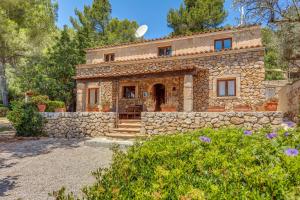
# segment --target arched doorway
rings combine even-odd
[[[157,111],[161,111],[161,106],[164,102],[165,104],[165,86],[162,84],[155,84],[153,87],[153,97],[156,103],[155,108],[156,113]]]

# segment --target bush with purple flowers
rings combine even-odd
[[[258,132],[236,129],[222,129],[216,130],[204,129],[195,132],[154,137],[142,143],[137,143],[126,151],[115,150],[112,164],[110,168],[97,170],[94,174],[97,180],[95,184],[84,189],[85,199],[154,199],[221,199],[300,199],[300,157],[299,153],[300,143],[300,134],[295,130],[290,130],[287,135],[285,131],[262,130]],[[57,199],[73,199],[64,195],[63,189],[57,193]]]

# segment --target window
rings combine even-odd
[[[229,79],[225,80],[217,80],[217,96],[219,97],[236,96],[236,79]]]
[[[135,97],[135,91],[136,87],[134,86],[124,86],[123,89],[123,98],[130,99],[134,99]]]
[[[88,89],[88,105],[89,107],[93,107],[97,105],[98,105],[99,101],[99,89],[97,88],[92,88]]]
[[[113,54],[106,54],[104,55],[105,61],[106,62],[110,62],[115,60],[115,54],[111,53]]]
[[[230,38],[225,39],[215,40],[215,45],[214,43],[215,49],[216,51],[220,51],[226,49],[231,49],[232,47],[232,39]]]
[[[166,47],[159,47],[158,50],[158,55],[161,56],[171,56],[172,54],[172,47],[170,46]]]

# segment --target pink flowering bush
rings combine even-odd
[[[299,153],[300,143],[300,134],[296,130],[287,132],[283,131],[262,130],[258,132],[248,130],[232,129],[222,129],[218,130],[205,129],[194,132],[163,136],[156,136],[144,142],[136,144],[126,151],[115,150],[112,166],[107,169],[100,169],[94,173],[97,180],[95,184],[83,189],[85,199],[172,199],[179,199],[183,200],[196,199],[279,199],[300,199],[300,157]],[[75,199],[73,195],[66,196],[63,189],[54,194],[59,199]]]

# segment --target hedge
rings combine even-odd
[[[300,142],[299,130],[286,132],[282,130],[275,132],[266,129],[256,132],[238,129],[226,129],[217,130],[205,129],[189,133],[155,137],[145,142],[135,144],[126,152],[115,149],[111,167],[107,169],[100,169],[93,173],[97,180],[95,184],[83,189],[85,199],[154,199],[238,199],[300,199],[300,158],[299,154]],[[75,199],[74,194],[65,194],[64,187],[60,191],[52,193],[58,199]]]

